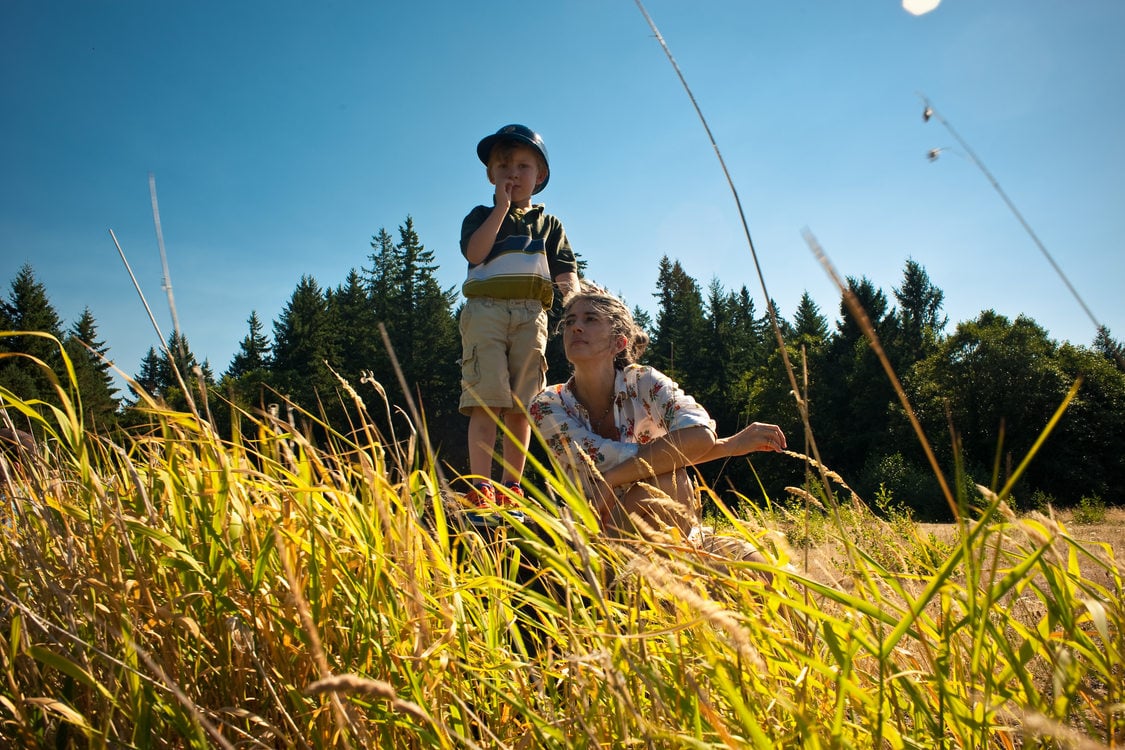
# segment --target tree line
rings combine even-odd
[[[709,409],[723,434],[756,420],[778,422],[790,437],[790,449],[811,454],[785,362],[792,367],[821,461],[864,497],[892,498],[923,519],[943,519],[949,511],[920,442],[872,344],[844,299],[850,295],[859,303],[947,477],[961,488],[1002,483],[1029,451],[1075,381],[1082,379],[1077,395],[1016,488],[1017,505],[1072,504],[1090,496],[1110,504],[1125,504],[1125,348],[1103,327],[1089,346],[1055,342],[1030,316],[1012,320],[989,309],[949,330],[941,292],[918,262],[907,259],[900,284],[888,295],[865,277],[851,278],[832,322],[806,292],[788,318],[771,302],[760,310],[746,287],[726,289],[717,279],[702,287],[676,259],[660,260],[653,315],[637,305],[633,313],[652,338],[643,362],[667,372]],[[216,377],[209,361],[199,361],[182,332],[173,332],[163,348],[150,348],[133,379],[137,387],[172,408],[187,408],[189,395],[206,389],[209,414],[222,434],[230,434],[238,409],[254,413],[293,406],[314,418],[302,427],[315,434],[320,424],[346,432],[355,418],[352,391],[365,400],[370,415],[388,435],[405,435],[408,396],[421,410],[439,459],[455,472],[466,470],[465,420],[458,412],[460,355],[458,291],[438,284],[436,262],[407,217],[395,237],[382,228],[372,238],[366,264],[350,271],[339,285],[324,287],[312,276],[302,277],[269,332],[255,311],[249,313],[247,332],[226,370]],[[60,341],[72,361],[87,424],[105,433],[134,429],[147,423],[138,393],[117,391],[94,317],[88,308],[67,331],[30,265],[22,267],[11,283],[8,299],[0,300],[0,330],[43,332]],[[26,401],[56,402],[54,386],[36,360],[61,373],[59,350],[50,339],[33,336],[0,337],[0,386]],[[705,467],[704,478],[716,491],[732,489],[751,499],[784,499],[786,487],[806,480],[803,462],[771,456]],[[547,353],[549,382],[559,382],[570,374],[558,337],[551,338]]]

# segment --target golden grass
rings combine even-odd
[[[151,406],[151,428],[119,446],[82,428],[70,389],[62,410],[45,410],[0,391],[6,413],[23,416],[42,436],[39,456],[13,456],[0,517],[6,540],[0,553],[0,744],[33,747],[874,747],[1109,747],[1125,742],[1125,647],[1122,576],[1117,547],[1072,531],[1064,518],[1006,513],[1002,495],[981,498],[984,509],[947,539],[902,518],[879,519],[856,497],[844,506],[740,516],[725,509],[724,531],[766,549],[767,560],[717,564],[681,539],[607,541],[575,485],[549,467],[536,467],[524,522],[511,517],[484,534],[469,528],[419,438],[391,443],[371,427],[358,394],[351,397],[360,429],[348,437],[330,431],[316,445],[285,421],[241,414],[243,438],[218,436],[198,417]],[[822,536],[791,547],[778,532],[815,529]]]

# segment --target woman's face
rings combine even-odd
[[[617,354],[625,346],[624,336],[614,334],[610,319],[596,309],[589,300],[580,299],[571,304],[564,315],[562,323],[564,350],[569,361],[575,364],[593,362],[604,360],[611,363]]]

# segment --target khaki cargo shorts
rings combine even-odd
[[[486,406],[496,410],[515,408],[514,398],[525,407],[546,385],[546,371],[547,313],[539,300],[510,300],[487,297],[474,297],[467,300],[462,310],[459,323],[462,341],[462,393],[459,404],[460,411],[467,415],[473,407]]]

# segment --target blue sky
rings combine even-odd
[[[679,81],[634,0],[580,0],[500,5],[458,2],[188,2],[4,0],[0,5],[0,273],[4,296],[19,267],[30,262],[68,327],[88,305],[117,365],[130,376],[158,340],[108,233],[116,234],[166,337],[171,328],[149,198],[149,173],[155,180],[179,323],[197,356],[224,372],[255,310],[269,330],[304,273],[331,287],[367,262],[372,235],[412,217],[422,242],[437,255],[443,286],[460,286],[465,267],[457,246],[462,217],[492,195],[474,144],[505,123],[522,122],[543,134],[551,156],[551,185],[537,197],[563,220],[575,249],[589,262],[588,275],[651,312],[660,256],[676,258],[704,288],[715,278],[728,290],[747,286],[763,311],[762,294],[734,202],[711,144]],[[1055,339],[1090,344],[1095,327],[986,178],[937,120],[922,123],[923,93],[987,166],[1101,322],[1124,339],[1125,123],[1125,4],[1117,0],[945,0],[929,15],[911,16],[896,2],[648,0],[645,4],[704,111],[740,195],[769,292],[787,318],[807,290],[831,322],[838,317],[839,295],[801,237],[809,229],[843,276],[867,276],[891,297],[908,257],[922,264],[945,296],[950,327],[987,309],[1035,318]],[[925,156],[932,147],[947,149],[932,164]]]

